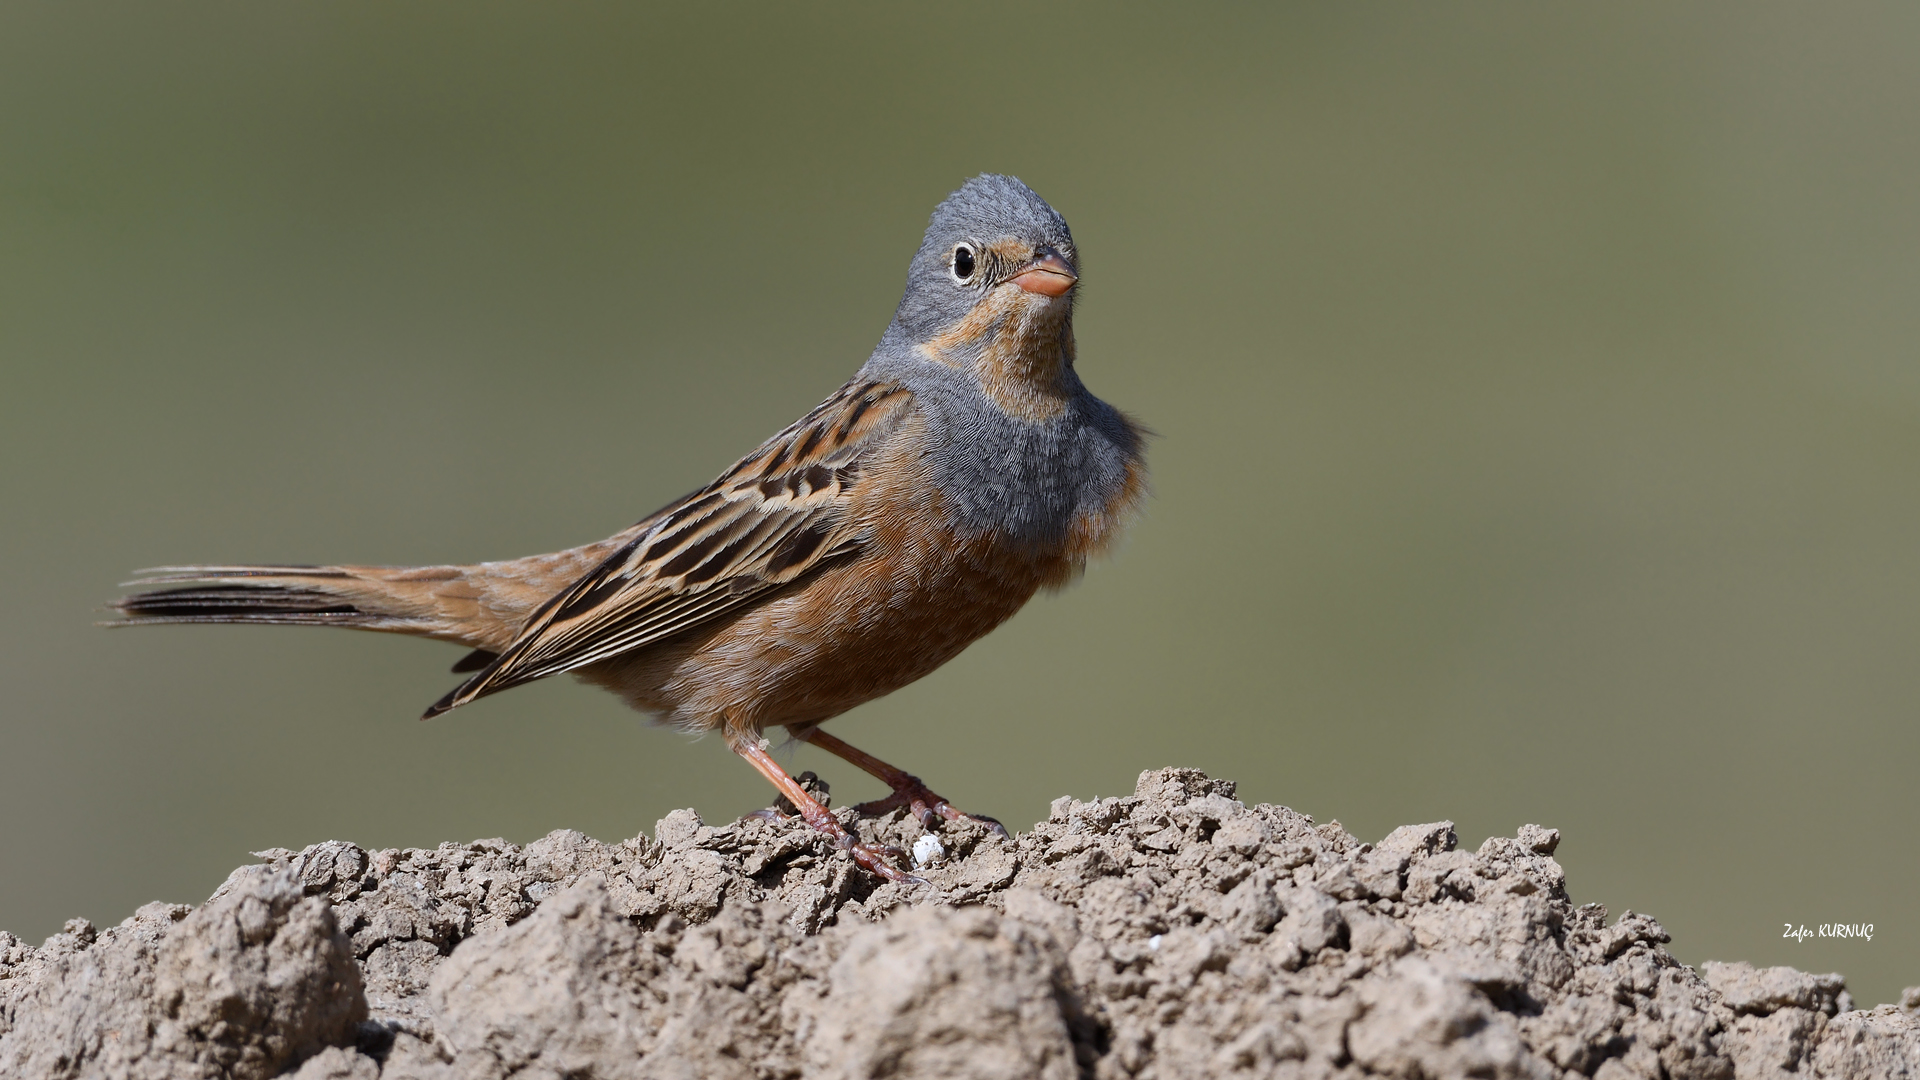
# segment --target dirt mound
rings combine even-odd
[[[1176,769],[1145,773],[1130,797],[1054,803],[1049,819],[1010,842],[967,824],[931,836],[898,815],[859,824],[869,836],[915,852],[930,888],[875,883],[799,822],[750,819],[714,828],[684,809],[660,821],[655,835],[610,845],[561,831],[521,848],[498,841],[370,853],[344,842],[260,853],[265,862],[237,870],[200,910],[155,904],[103,932],[77,920],[36,950],[0,933],[0,1076],[269,1077],[293,1068],[300,1080],[423,1077],[1452,1077],[1920,1077],[1920,993],[1908,991],[1906,1007],[1855,1011],[1839,977],[1735,964],[1678,965],[1656,920],[1568,902],[1553,830],[1532,826],[1461,852],[1449,822],[1403,827],[1375,845],[1282,807],[1236,803],[1231,783]]]

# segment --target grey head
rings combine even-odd
[[[883,343],[898,345],[928,341],[952,329],[994,296],[999,287],[1018,280],[1033,300],[1056,299],[1057,316],[1063,321],[1070,319],[1073,285],[1078,273],[1077,254],[1065,219],[1017,177],[986,173],[967,181],[935,208],[922,242],[910,265],[905,291]]]
[[[905,294],[880,346],[862,369],[862,377],[895,379],[912,390],[922,422],[930,478],[952,523],[964,533],[990,534],[1010,544],[1047,546],[1064,543],[1075,523],[1103,520],[1138,496],[1142,434],[1129,420],[1086,390],[1075,373],[1071,316],[1078,274],[1078,255],[1064,218],[1013,176],[984,175],[969,181],[937,207],[910,267]]]

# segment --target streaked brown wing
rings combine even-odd
[[[709,484],[650,518],[651,524],[594,569],[540,608],[501,655],[426,711],[429,718],[490,693],[604,660],[665,638],[738,609],[795,580],[826,561],[857,551],[863,539],[847,511],[864,462],[901,424],[912,395],[897,384],[855,380]]]

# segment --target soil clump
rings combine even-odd
[[[1130,797],[1055,801],[1048,819],[1010,840],[967,822],[930,834],[901,814],[847,824],[913,855],[927,886],[876,882],[799,821],[751,818],[716,827],[676,810],[648,836],[609,845],[566,830],[521,847],[496,840],[370,852],[343,841],[259,853],[198,909],[152,903],[105,931],[78,919],[37,949],[0,932],[0,1076],[372,1080],[376,1078],[928,1078],[1449,1077],[1728,1080],[1738,1077],[1920,1077],[1920,988],[1898,1005],[1857,1011],[1838,976],[1735,964],[1679,965],[1653,917],[1569,902],[1554,830],[1532,826],[1460,851],[1450,822],[1402,827],[1374,845],[1278,805],[1241,805],[1231,782],[1173,768],[1145,773]]]

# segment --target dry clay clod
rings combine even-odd
[[[501,841],[370,852],[342,842],[260,853],[199,909],[153,904],[106,931],[77,920],[36,949],[0,933],[0,1076],[342,1080],[417,1077],[1013,1078],[1358,1077],[1920,1077],[1920,989],[1902,1005],[1855,1011],[1839,977],[1733,964],[1678,965],[1656,920],[1569,902],[1553,830],[1532,826],[1461,852],[1449,823],[1402,827],[1375,845],[1276,805],[1242,806],[1231,783],[1175,768],[1143,774],[1132,797],[1056,802],[1048,820],[1010,841],[964,821],[943,829],[923,887],[876,883],[799,822],[752,818],[716,827],[678,810],[646,837],[611,845],[562,831],[520,848]],[[912,851],[925,832],[909,817],[862,821],[840,812],[867,839]]]

